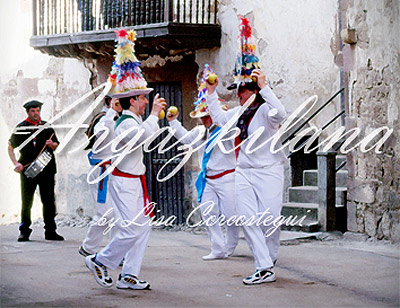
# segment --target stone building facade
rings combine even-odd
[[[375,129],[385,126],[393,130],[392,136],[383,144],[382,153],[378,154],[373,151],[363,153],[359,148],[349,153],[347,158],[349,174],[348,183],[348,229],[355,231],[365,233],[372,237],[388,239],[398,242],[400,238],[400,148],[399,138],[400,124],[399,118],[400,98],[400,21],[399,17],[400,7],[400,1],[346,1],[346,19],[349,28],[355,29],[357,42],[348,46],[344,54],[349,81],[348,128],[359,127],[363,135],[367,135]]]
[[[189,129],[198,124],[188,117],[197,93],[196,87],[205,63],[209,63],[220,78],[219,95],[233,105],[237,104],[234,94],[225,89],[232,82],[232,73],[237,50],[239,15],[248,18],[251,22],[261,66],[266,73],[269,83],[290,113],[312,95],[318,95],[320,103],[327,101],[340,87],[345,87],[345,94],[331,103],[325,110],[310,122],[312,126],[321,127],[342,109],[346,108],[346,119],[336,121],[321,137],[325,137],[344,123],[348,128],[359,127],[365,136],[374,128],[385,126],[395,129],[391,138],[385,142],[382,155],[374,152],[362,153],[358,148],[347,154],[348,182],[348,230],[365,233],[372,237],[383,238],[399,242],[399,180],[400,176],[398,131],[399,125],[399,52],[400,48],[399,1],[305,0],[277,1],[267,0],[220,0],[218,10],[218,19],[222,29],[221,48],[203,49],[178,55],[172,54],[168,57],[137,55],[143,62],[143,72],[149,82],[182,80],[183,100],[182,111],[184,125]],[[0,138],[3,161],[10,162],[4,150],[10,131],[24,117],[23,102],[33,97],[44,101],[43,118],[54,116],[75,100],[106,80],[113,58],[109,57],[81,60],[66,58],[56,58],[42,54],[29,47],[29,38],[31,34],[31,1],[19,0],[1,10],[0,16],[18,35],[4,33],[2,66],[8,68],[0,73],[0,92],[3,97]],[[89,215],[93,213],[93,204],[86,192],[87,188],[86,177],[87,166],[85,154],[81,152],[69,154],[65,152],[58,155],[59,173],[57,177],[57,204],[60,213],[74,215],[78,212]],[[12,186],[12,193],[6,197],[0,195],[4,221],[16,221],[19,209],[19,197],[18,176],[13,173],[11,164],[0,166],[1,178],[0,186],[2,190]],[[197,156],[193,157],[185,166],[185,189],[190,197],[188,207],[195,205],[193,182],[198,169]],[[356,29],[356,43],[342,44],[341,30]],[[63,123],[73,123],[85,107],[80,107],[62,118]],[[290,185],[291,169],[286,166],[286,186]],[[69,130],[56,130],[61,140]],[[85,140],[82,133],[77,135],[76,145]],[[36,215],[40,217],[40,209],[36,209]],[[14,46],[19,46],[17,55]],[[4,209],[3,204],[12,204]]]

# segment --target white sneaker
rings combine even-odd
[[[221,255],[216,255],[212,253],[211,253],[207,255],[202,257],[203,260],[206,261],[218,259],[225,259],[227,256],[225,254]]]
[[[233,255],[233,252],[228,252],[225,254],[225,258],[227,258]]]
[[[85,258],[85,263],[87,267],[93,274],[96,281],[99,285],[103,287],[108,288],[112,287],[113,283],[113,282],[112,278],[108,275],[107,267],[103,265],[99,265],[96,263],[94,261],[96,255],[90,255],[86,257]]]
[[[136,276],[128,274],[121,276],[121,273],[116,284],[117,289],[130,289],[141,290],[150,289],[150,285],[148,282],[139,280]]]
[[[262,271],[258,270],[255,272],[250,276],[243,279],[243,283],[247,285],[257,284],[276,281],[276,277],[272,269],[267,269]]]
[[[93,253],[90,253],[83,248],[83,246],[80,246],[78,251],[80,255],[84,256],[85,257],[90,255]]]

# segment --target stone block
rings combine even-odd
[[[361,183],[355,179],[349,188],[348,196],[348,200],[351,200],[362,203],[371,204],[375,201],[375,184],[371,183]]]
[[[365,179],[367,178],[367,174],[366,161],[361,155],[356,161],[357,167],[356,175],[360,178]]]
[[[375,198],[378,203],[382,203],[384,201],[383,194],[384,196],[383,191],[383,187],[380,185],[376,190]]]
[[[347,164],[346,162],[346,167],[348,171],[348,176],[351,177],[355,177],[356,169],[356,156],[354,152],[354,151],[347,153],[347,160],[346,158]]]
[[[400,241],[400,213],[397,211],[393,211],[391,214],[391,221],[390,240],[394,243],[399,243]]]
[[[391,223],[390,218],[390,214],[389,212],[385,212],[382,217],[381,224],[380,222],[380,227],[382,231],[384,238],[388,239],[390,236],[390,227]]]
[[[396,222],[394,222],[392,226],[390,238],[393,243],[399,243],[400,241],[400,222],[398,221]]]
[[[353,202],[347,202],[347,227],[349,231],[353,231],[355,232],[358,230],[357,225],[357,221],[356,212],[357,214],[356,204]]]
[[[348,231],[343,234],[343,238],[347,240],[356,241],[365,241],[369,238],[368,237],[365,233],[360,233]]]
[[[400,194],[399,194],[395,192],[388,192],[386,191],[383,193],[384,197],[383,197],[386,202],[390,210],[400,209]]]
[[[365,214],[364,224],[365,226],[365,231],[369,236],[373,237],[376,235],[377,231],[377,222],[375,214],[371,211],[367,211]]]

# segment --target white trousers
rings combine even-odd
[[[105,203],[98,203],[97,201],[98,189],[99,183],[94,184],[90,184],[90,191],[96,203],[96,213],[93,217],[88,229],[86,236],[82,243],[82,246],[84,250],[92,254],[96,253],[103,240],[104,232],[108,225],[99,225],[98,222],[100,218],[104,217],[109,222],[114,216],[113,211],[108,211],[112,208],[111,203],[111,199],[109,194],[110,178],[109,178],[107,190],[107,195]],[[90,180],[93,180],[99,176],[101,172],[101,168],[97,167],[95,171],[90,175]],[[112,237],[115,230],[111,229],[110,233]]]
[[[125,256],[121,275],[129,274],[137,276],[139,275],[144,255],[148,242],[151,229],[149,222],[149,217],[144,216],[144,203],[142,186],[139,178],[127,178],[116,176],[112,176],[111,184],[109,189],[116,222],[116,233],[108,245],[97,254],[96,260],[108,267],[115,270]]]
[[[235,190],[235,177],[234,172],[223,176],[217,179],[207,179],[206,186],[203,193],[201,203],[206,205],[201,207],[201,211],[203,222],[214,217],[218,218],[220,214],[224,215],[228,219],[236,214],[235,199],[234,188]],[[211,253],[217,256],[223,256],[226,254],[231,255],[234,251],[238,243],[239,237],[239,230],[237,226],[233,225],[226,228],[226,239],[223,233],[220,225],[218,222],[207,227],[208,234],[211,242]],[[209,201],[213,203],[214,205],[211,210],[207,210]]]
[[[235,189],[236,201],[238,216],[243,215],[246,221],[251,218],[256,219],[260,217],[260,213],[266,213],[261,220],[262,224],[250,223],[243,226],[244,235],[250,249],[254,257],[255,266],[256,270],[263,270],[272,267],[274,262],[278,257],[280,241],[279,242],[280,227],[276,228],[272,221],[278,218],[281,212],[282,206],[282,196],[284,181],[284,169],[282,164],[277,164],[269,167],[256,169],[250,168],[243,169],[241,168],[236,168]],[[275,231],[271,233],[275,227]]]

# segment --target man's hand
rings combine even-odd
[[[175,115],[172,115],[168,110],[167,114],[167,118],[166,116],[168,122],[170,122],[178,118],[179,114],[179,110],[178,109]]]
[[[256,69],[252,71],[251,77],[255,77],[257,79],[257,83],[260,89],[263,89],[266,85],[266,76],[264,72],[260,69]]]
[[[151,114],[156,116],[159,117],[161,110],[165,110],[167,104],[166,103],[164,98],[160,98],[158,93],[154,98],[153,104],[152,107]]]
[[[45,143],[47,147],[48,147],[54,151],[58,146],[58,143],[56,142],[54,142],[50,139],[45,141],[47,142]]]
[[[219,83],[218,78],[217,78],[214,84],[210,84],[206,79],[206,86],[208,94],[210,95],[214,93],[217,87],[218,83]]]
[[[18,162],[18,163],[15,164],[15,166],[14,171],[18,173],[21,173],[22,172],[24,168],[22,164]]]
[[[9,141],[8,148],[8,153],[11,160],[14,165],[14,171],[18,173],[20,173],[22,172],[24,168],[22,164],[18,162],[15,156],[14,149]]]

